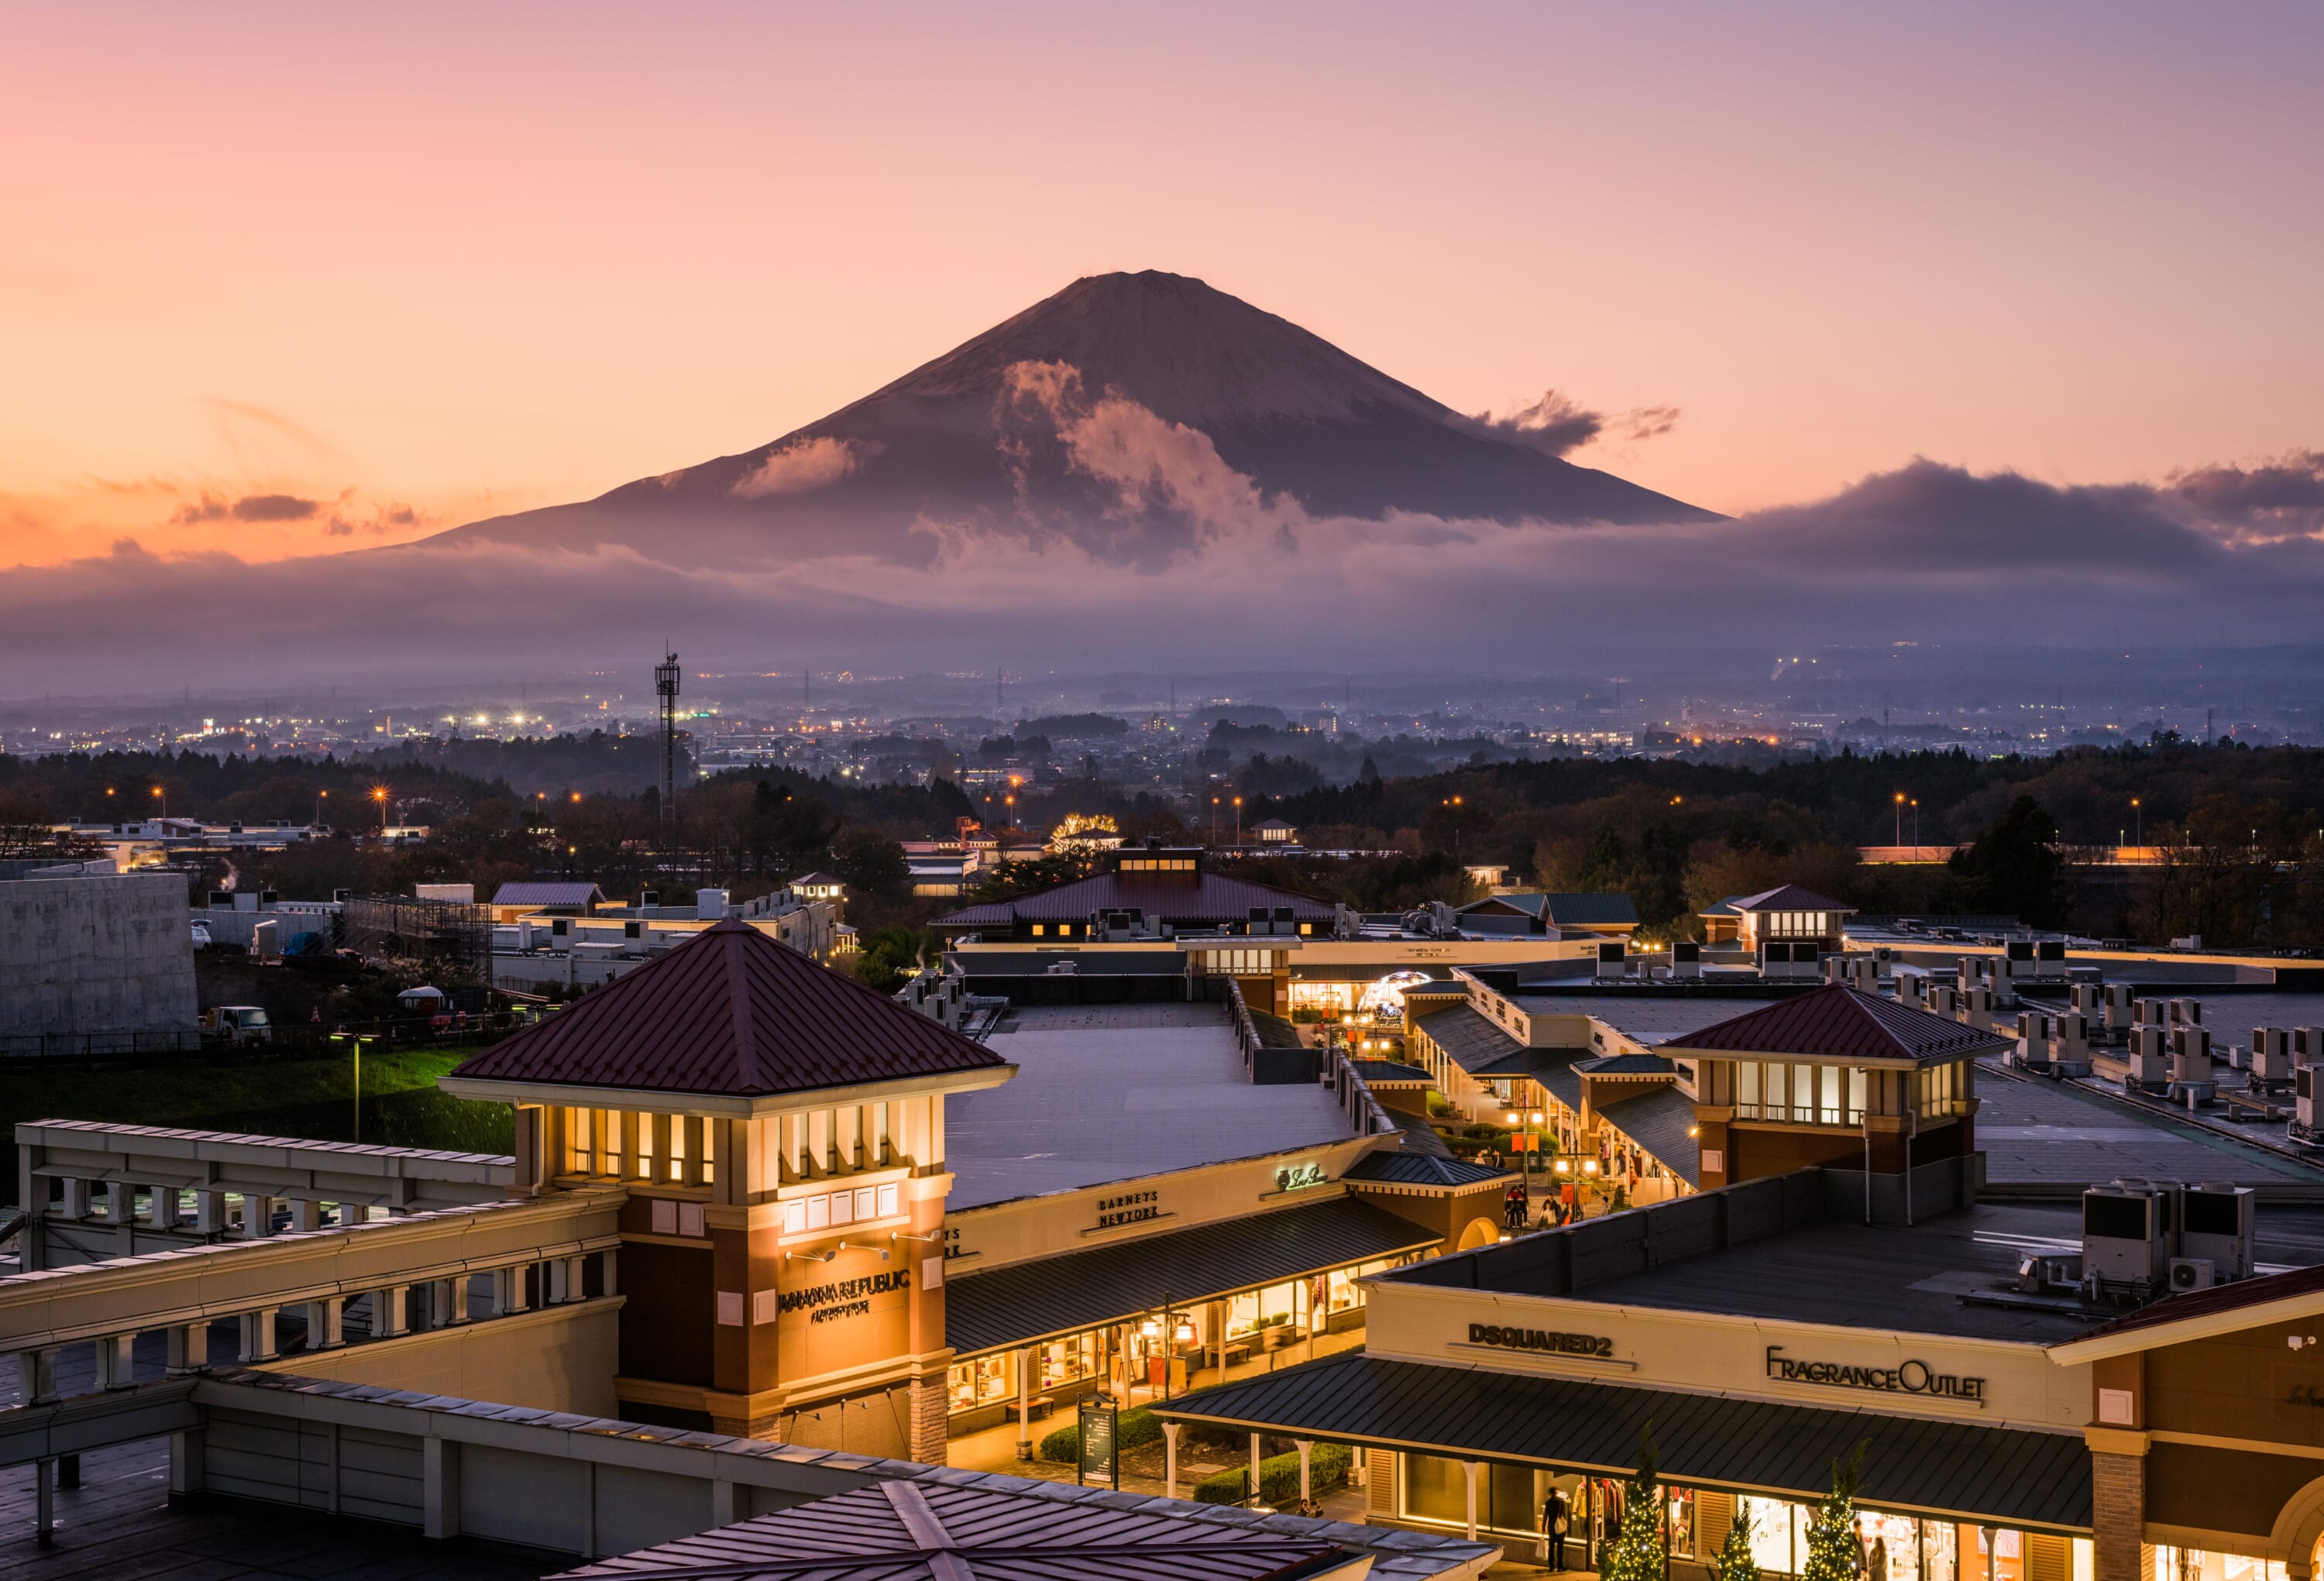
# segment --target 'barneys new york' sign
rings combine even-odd
[[[1986,1378],[1934,1373],[1924,1361],[1909,1360],[1893,1367],[1872,1367],[1819,1361],[1799,1361],[1783,1356],[1781,1347],[1768,1346],[1766,1354],[1766,1376],[1784,1382],[1941,1397],[1981,1403],[1985,1398]]]

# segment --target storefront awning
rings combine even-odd
[[[962,1358],[1029,1341],[1074,1333],[1171,1307],[1179,1308],[1293,1279],[1435,1246],[1439,1237],[1415,1223],[1367,1202],[1342,1197],[1307,1206],[1258,1214],[1025,1262],[984,1273],[947,1275],[945,1287],[947,1342]]]
[[[1752,1400],[1389,1359],[1357,1352],[1194,1393],[1154,1408],[1161,1417],[1440,1455],[1625,1475],[1633,1471],[1642,1428],[1650,1423],[1665,1477],[1674,1484],[1814,1500],[1829,1488],[1831,1465],[1865,1443],[1860,1503],[1902,1512],[1975,1519],[1989,1524],[2087,1533],[2092,1521],[2091,1460],[2082,1436]]]

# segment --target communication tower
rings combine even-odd
[[[678,657],[673,650],[654,671],[661,726],[661,762],[659,795],[659,814],[664,836],[674,834],[676,826],[677,706],[680,687],[680,669]]]

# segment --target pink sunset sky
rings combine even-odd
[[[247,560],[391,542],[764,445],[1092,271],[1154,268],[1202,276],[1465,411],[1509,410],[1553,387],[1599,410],[1675,407],[1669,432],[1637,439],[1618,426],[1572,458],[1729,514],[1814,499],[1916,456],[2064,484],[2126,482],[2324,445],[2324,206],[2318,203],[2324,15],[2310,5],[2162,6],[438,6],[44,7],[12,13],[0,74],[0,565],[55,565],[132,536],[157,555],[222,547]]]

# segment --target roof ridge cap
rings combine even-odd
[[[761,1068],[755,1035],[755,1022],[752,1012],[749,975],[743,956],[745,937],[758,937],[756,930],[745,927],[730,933],[724,965],[736,1046],[737,1078],[751,1090],[766,1090],[770,1085]]]

